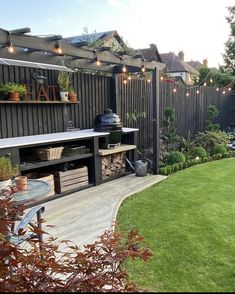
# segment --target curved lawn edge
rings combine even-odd
[[[194,166],[171,175],[165,180],[124,201],[118,211],[117,220],[122,230],[127,231],[135,227],[145,239],[145,243],[155,254],[149,262],[135,262],[127,267],[131,279],[137,281],[140,286],[162,292],[180,292],[217,291],[223,292],[234,291],[235,279],[234,275],[235,253],[235,244],[234,229],[235,221],[234,212],[235,206],[234,187],[235,157]]]

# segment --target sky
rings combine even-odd
[[[116,30],[126,43],[129,46],[136,49],[148,48],[151,43],[156,44],[160,53],[174,52],[176,54],[182,50],[185,56],[185,61],[196,60],[202,63],[204,58],[208,58],[208,67],[217,67],[223,64],[223,60],[222,55],[225,51],[224,43],[228,40],[230,32],[230,27],[226,19],[228,15],[227,7],[235,5],[235,0],[117,0],[7,0],[0,0],[0,9],[1,13],[0,28],[8,30],[26,27],[31,27],[31,35],[44,35],[57,34],[63,37],[69,37],[83,34],[86,27],[89,33]]]

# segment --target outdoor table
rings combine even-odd
[[[49,193],[51,188],[49,184],[47,182],[40,180],[32,179],[28,179],[28,186],[26,190],[22,191],[18,191],[14,193],[13,194],[12,200],[16,205],[17,206],[21,204],[25,204],[32,203],[40,198],[44,197]],[[13,183],[14,185],[14,180]]]
[[[44,181],[40,180],[32,179],[28,179],[28,186],[26,190],[22,191],[18,191],[12,194],[11,197],[11,201],[13,201],[16,208],[20,205],[22,204],[26,205],[29,204],[33,204],[33,202],[47,195],[50,191],[50,184]],[[0,219],[3,219],[7,214],[7,212],[4,208],[3,210],[0,206]],[[9,225],[6,228],[6,236],[8,236],[11,234]],[[0,195],[1,200],[4,197],[8,197],[1,194]],[[14,186],[14,182],[13,180],[13,184]],[[17,220],[17,215],[16,218]]]

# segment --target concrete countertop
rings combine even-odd
[[[50,143],[63,141],[77,139],[83,139],[88,138],[105,136],[109,135],[109,132],[97,132],[92,129],[86,129],[82,130],[70,131],[65,132],[53,133],[36,135],[26,136],[8,138],[0,139],[0,149],[7,148],[18,147],[37,144]],[[124,134],[125,133],[131,132],[138,131],[138,129],[130,128],[123,128],[122,130]]]

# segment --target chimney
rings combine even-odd
[[[152,51],[156,49],[156,44],[151,43],[150,46],[150,48]]]
[[[203,61],[203,66],[208,67],[208,59],[206,57]]]
[[[181,61],[184,61],[184,52],[183,51],[179,51],[178,56]]]

